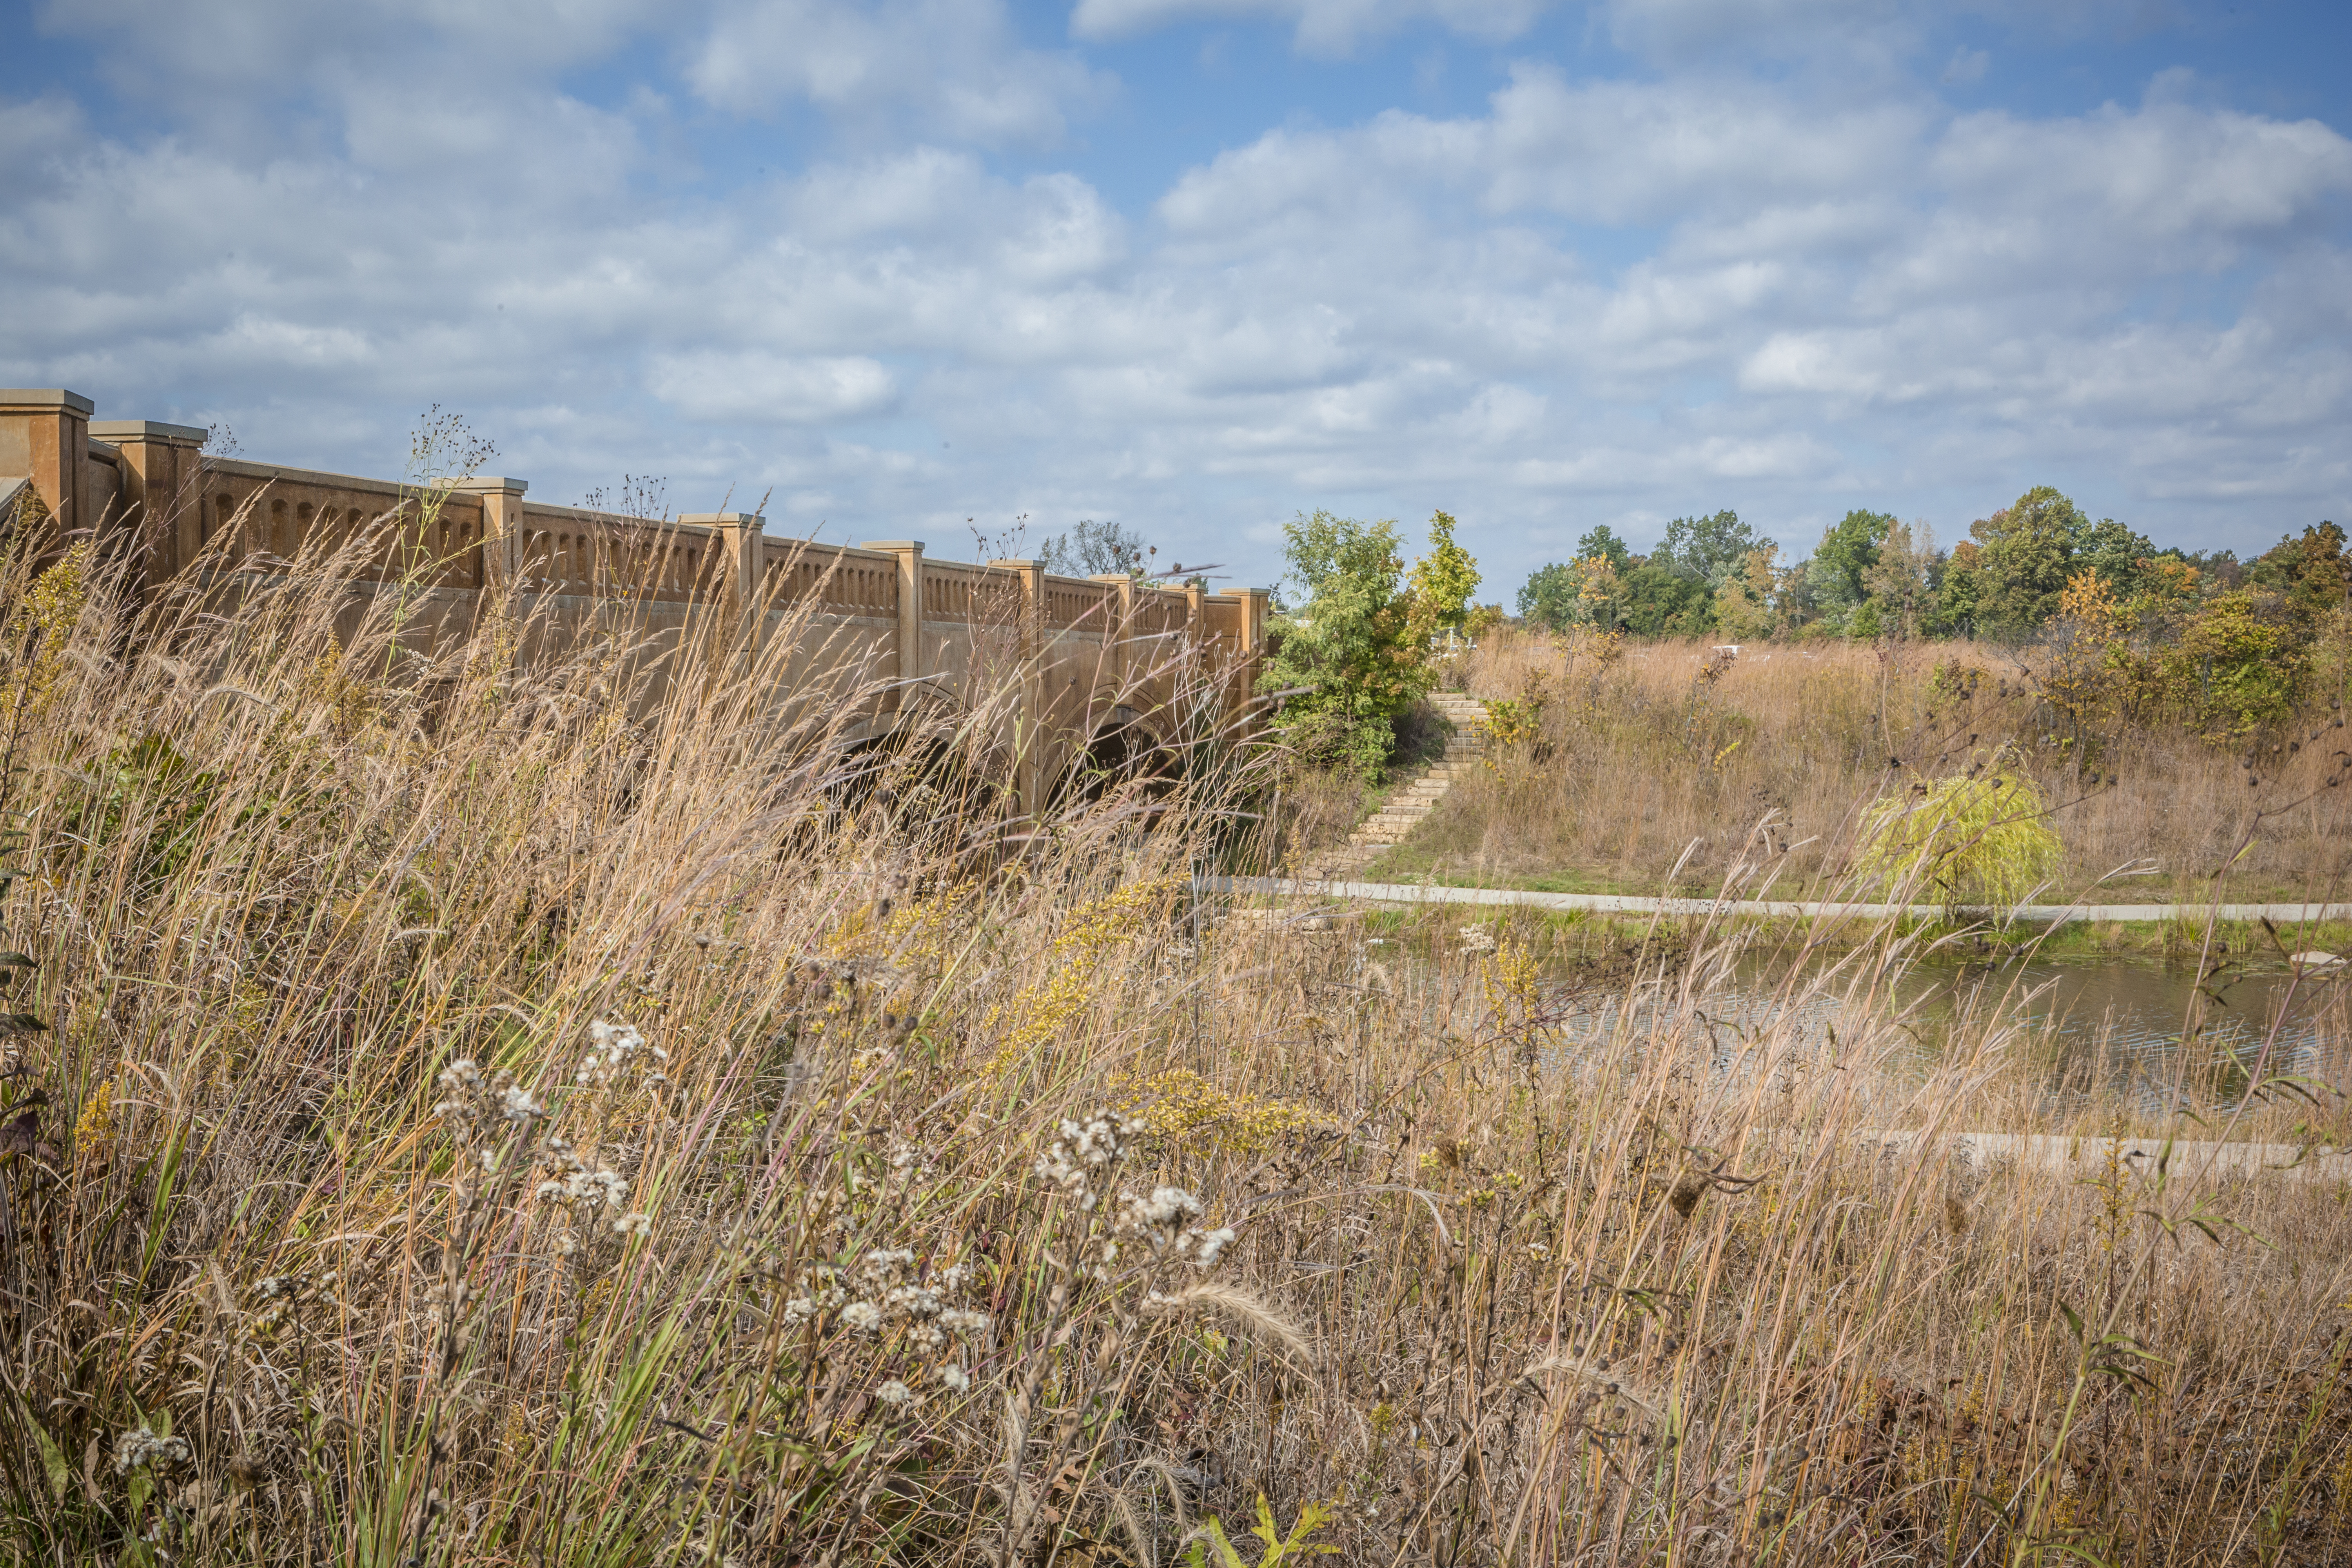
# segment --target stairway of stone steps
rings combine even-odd
[[[1480,763],[1487,748],[1484,724],[1488,713],[1484,703],[1464,693],[1442,692],[1432,695],[1430,701],[1454,729],[1440,760],[1411,776],[1390,794],[1382,806],[1359,826],[1344,845],[1310,858],[1305,875],[1320,880],[1346,876],[1409,836],[1462,774]]]

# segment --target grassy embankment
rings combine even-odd
[[[2319,703],[2288,751],[2249,770],[2244,754],[2169,729],[2133,732],[2100,748],[2091,767],[2056,732],[2033,685],[2007,651],[1950,643],[1869,647],[1751,647],[1726,662],[1701,643],[1636,644],[1611,661],[1570,652],[1552,639],[1504,630],[1490,635],[1462,668],[1468,689],[1486,699],[1541,700],[1528,739],[1452,791],[1413,838],[1365,868],[1366,879],[1420,879],[1552,891],[1655,893],[1679,861],[1675,893],[1712,895],[1736,866],[1778,898],[1811,897],[1848,871],[1861,807],[1918,776],[1943,777],[2005,749],[2044,792],[2067,855],[2064,868],[2036,902],[2124,904],[2352,900],[2352,827],[2344,790],[2327,786],[2342,739],[2337,710]],[[1969,696],[1948,670],[1982,670]]]
[[[2352,1543],[2352,1214],[2338,1181],[2221,1177],[2197,1162],[2072,1173],[1874,1152],[1865,1130],[2104,1131],[2128,1113],[2095,1093],[2052,1101],[2028,1040],[1963,1023],[1927,1061],[1885,1003],[1904,944],[1861,944],[1803,984],[1837,1006],[1834,1036],[1788,1021],[1726,1036],[1708,1015],[1737,938],[1662,927],[1585,963],[1532,953],[1534,926],[1505,923],[1496,952],[1468,952],[1444,910],[1394,923],[1395,948],[1190,907],[1183,873],[1225,831],[1246,775],[1204,780],[1146,831],[1124,796],[1013,821],[989,792],[988,716],[934,737],[972,770],[884,771],[861,790],[840,721],[864,691],[779,711],[687,658],[665,699],[640,710],[609,646],[524,659],[500,619],[424,679],[392,647],[400,595],[376,598],[348,649],[331,635],[350,563],[321,561],[230,619],[182,611],[136,638],[99,594],[9,580],[0,700],[21,868],[4,906],[20,1013],[0,1094],[0,1531],[20,1563],[1166,1563],[1209,1518],[1239,1537],[1257,1498],[1353,1563],[1769,1563],[2315,1562]],[[2232,1109],[2210,1095],[2225,1067],[2186,1053],[2176,1089],[2201,1137],[2352,1137],[2331,1074]],[[1564,1009],[1616,998],[1646,1022],[1572,1054],[1558,1048]]]

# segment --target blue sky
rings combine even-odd
[[[1439,506],[1455,513],[1497,599],[1598,522],[1643,545],[1675,515],[1733,507],[1797,555],[1851,506],[1924,519],[1947,543],[2027,487],[2047,481],[2169,543],[2252,551],[2323,517],[2352,519],[2352,134],[2341,65],[2352,57],[2352,7],[2145,0],[1080,0],[1059,5],[982,0],[427,0],[425,4],[84,0],[0,7],[0,384],[73,386],[113,416],[230,425],[250,457],[390,474],[427,403],[461,409],[541,498],[572,501],[627,474],[663,476],[679,510],[760,501],[774,531],[922,539],[950,557],[1024,519],[1032,541],[1085,516],[1122,521],[1176,560],[1221,562],[1235,582],[1276,577],[1283,519],[1317,506],[1419,526]]]

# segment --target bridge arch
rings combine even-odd
[[[1169,742],[1163,721],[1127,704],[1114,704],[1099,715],[1084,742],[1074,747],[1060,774],[1055,794],[1063,801],[1097,801],[1123,788],[1139,787],[1149,799],[1163,796],[1182,778],[1182,756]]]

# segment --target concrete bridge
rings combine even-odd
[[[152,595],[178,584],[258,587],[284,575],[289,563],[373,530],[381,542],[358,573],[360,595],[398,590],[407,602],[404,637],[427,653],[473,635],[487,606],[503,603],[528,630],[522,658],[600,637],[629,649],[657,691],[666,663],[697,639],[723,647],[787,690],[856,702],[852,737],[877,739],[918,722],[986,707],[1005,778],[1025,803],[1042,803],[1087,765],[1118,766],[1210,721],[1227,729],[1249,724],[1268,593],[1169,587],[1124,576],[1065,578],[1027,559],[970,563],[929,558],[923,542],[899,539],[847,546],[769,535],[761,515],[735,512],[646,519],[532,501],[521,479],[478,476],[418,485],[204,455],[205,430],[143,420],[94,420],[91,400],[65,390],[0,390],[0,522],[25,507],[68,535],[87,531]]]

